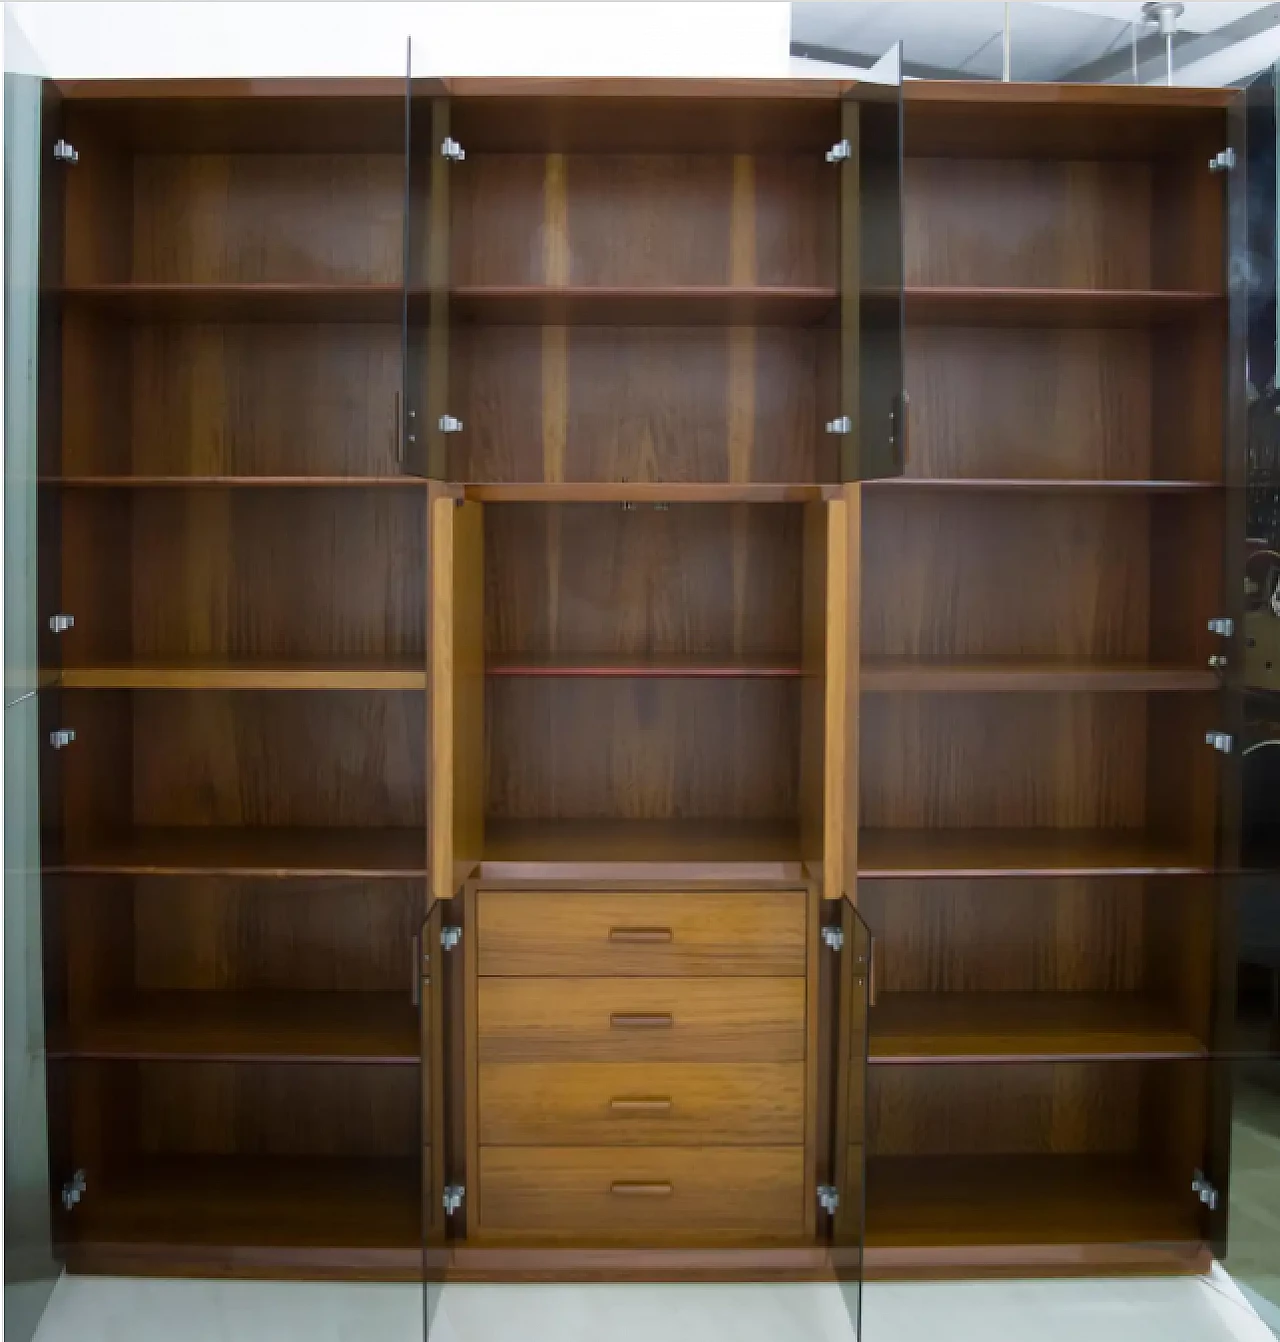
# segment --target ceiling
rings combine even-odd
[[[1136,59],[1138,83],[1166,81],[1165,45],[1136,0],[1049,0],[1006,4],[987,0],[965,3],[914,0],[868,3],[792,3],[792,53],[802,61],[864,68],[897,41],[903,41],[906,74],[922,78],[1002,78],[1006,9],[1009,17],[1010,78],[1020,81],[1133,82]],[[1280,3],[1237,3],[1232,0],[1186,0],[1174,41],[1174,82],[1217,85],[1238,82],[1280,58]]]

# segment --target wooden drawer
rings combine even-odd
[[[805,1054],[805,979],[579,979],[483,978],[478,981],[478,1055],[480,1062],[508,1062],[801,1061]]]
[[[598,1146],[803,1144],[804,1063],[514,1063],[486,1063],[479,1067],[479,1142],[488,1145]]]
[[[803,976],[806,968],[806,900],[802,890],[725,892],[667,891],[481,891],[478,897],[477,936],[480,975],[621,976],[625,975],[758,976]]]
[[[483,1234],[551,1233],[589,1237],[680,1239],[711,1233],[741,1238],[798,1236],[803,1232],[804,1188],[804,1151],[799,1147],[601,1148],[482,1147],[480,1151],[480,1226]]]

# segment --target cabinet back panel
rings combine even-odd
[[[485,508],[485,650],[496,654],[681,656],[800,656],[803,511],[790,505],[672,505],[666,512],[643,507],[625,513],[615,505],[499,505]]]
[[[1004,286],[1103,288],[1146,288],[1152,285],[1152,175],[1150,165],[1130,160],[1116,162],[995,159],[908,158],[904,165],[905,281],[910,285]]]
[[[864,654],[898,656],[1028,655],[1142,659],[1147,653],[1150,588],[1149,510],[1145,498],[1024,496],[963,498],[864,491],[863,541],[862,640]]]
[[[400,332],[394,325],[137,324],[127,328],[73,314],[65,330],[63,471],[68,474],[211,475],[397,475],[395,406],[400,387]],[[100,375],[103,368],[112,368],[124,385]]]
[[[69,186],[68,217],[82,221],[68,233],[66,281],[70,283],[114,282],[223,283],[306,282],[399,284],[402,272],[403,156],[393,154],[161,154],[118,155],[100,168],[96,182]],[[114,203],[112,227],[127,237],[127,247],[86,246],[79,236],[93,227],[93,206],[104,197]],[[116,269],[127,258],[129,269]]]
[[[819,427],[816,372],[820,350],[831,337],[813,330],[773,327],[480,326],[455,328],[453,343],[454,386],[466,429],[464,475],[476,481],[715,481],[805,482],[835,478],[835,454]]]
[[[860,824],[874,828],[1141,828],[1146,820],[1147,726],[1144,700],[1128,694],[1016,694],[934,695],[904,694],[864,696],[861,719]]]
[[[709,154],[680,155],[476,154],[451,175],[452,283],[460,285],[834,285],[836,262],[836,178],[815,154],[792,156]]]
[[[64,650],[65,665],[91,665],[100,660],[184,658],[305,659],[350,657],[420,659],[424,656],[425,503],[415,491],[163,489],[129,491],[68,491],[63,505],[63,592],[77,625]],[[125,592],[122,574],[132,574],[131,589]]]
[[[423,893],[420,884],[410,881],[355,882],[319,880],[303,882],[192,878],[148,878],[133,882],[133,933],[136,988],[143,991],[180,990],[272,991],[276,990],[373,992],[406,990],[408,974],[404,950],[420,927]]]
[[[497,678],[487,684],[487,790],[489,815],[501,819],[587,818],[640,819],[773,819],[794,816],[797,808],[799,698],[795,684],[776,680],[694,680]]]

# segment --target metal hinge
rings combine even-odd
[[[82,1169],[77,1169],[70,1180],[64,1183],[61,1192],[61,1200],[64,1210],[70,1212],[80,1201],[87,1189],[86,1172]]]
[[[448,925],[441,928],[440,939],[442,950],[449,951],[454,949],[460,944],[462,937],[462,927],[454,925]]]
[[[1215,617],[1208,620],[1207,625],[1209,631],[1225,638],[1231,638],[1234,633],[1234,620],[1228,617]]]
[[[851,157],[852,151],[849,139],[842,139],[833,144],[824,156],[828,163],[838,163]]]
[[[825,429],[828,434],[846,435],[852,432],[852,422],[850,416],[841,416],[826,423]]]
[[[1225,670],[1228,664],[1228,660],[1225,656],[1218,654],[1213,654],[1208,659],[1208,664],[1211,669],[1217,671]]]
[[[50,630],[55,634],[60,634],[74,627],[74,616],[63,613],[58,613],[51,616],[48,622]]]
[[[78,162],[78,153],[72,145],[63,139],[58,139],[53,147],[53,155],[55,162],[74,164]]]
[[[461,1209],[465,1195],[465,1187],[460,1184],[450,1184],[445,1187],[442,1198],[442,1204],[446,1214],[451,1215]]]
[[[441,415],[438,422],[439,430],[443,433],[455,433],[463,431],[463,422],[449,414]]]
[[[1219,1194],[1217,1189],[1208,1179],[1201,1170],[1195,1169],[1191,1186],[1192,1190],[1209,1210],[1215,1210],[1218,1203]]]
[[[1216,173],[1233,170],[1236,165],[1236,157],[1234,149],[1227,148],[1210,157],[1208,164],[1210,173]]]
[[[55,729],[49,733],[50,744],[54,750],[64,749],[76,740],[76,732],[72,729]]]
[[[817,1187],[817,1200],[824,1211],[834,1216],[840,1204],[839,1194],[835,1186],[830,1184],[822,1184]]]
[[[458,162],[465,160],[465,151],[458,141],[450,137],[446,137],[441,144],[441,154],[447,160]]]
[[[1210,731],[1205,733],[1205,742],[1221,753],[1228,754],[1233,750],[1233,737],[1228,733],[1217,731]]]
[[[834,926],[826,926],[821,929],[822,939],[825,945],[837,952],[843,948],[844,940],[844,934],[841,928]]]

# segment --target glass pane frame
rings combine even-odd
[[[905,282],[903,185],[904,116],[901,42],[895,45],[841,97],[841,135],[839,171],[840,255],[839,317],[840,327],[840,416],[827,429],[839,435],[839,476],[845,482],[902,475],[906,462],[905,325]]]
[[[442,944],[445,904],[437,900],[430,908],[415,945],[416,972],[419,977],[419,994],[422,1166],[422,1266],[424,1338],[430,1340],[444,1286],[449,1257],[448,1222],[445,1201],[448,1172],[445,1040],[445,951]]]

